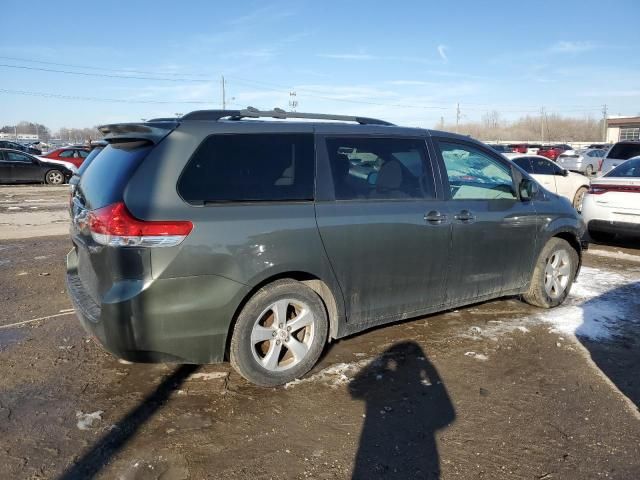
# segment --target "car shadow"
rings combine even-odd
[[[624,394],[640,409],[640,356],[638,352],[640,348],[640,281],[616,288],[589,300],[581,305],[582,311],[582,322],[576,331],[576,335],[581,344],[588,350],[593,361],[599,368],[617,387]]]
[[[352,479],[440,479],[440,461],[435,437],[437,431],[451,424],[455,418],[455,410],[440,376],[417,343],[409,341],[393,345],[358,374],[349,385],[349,390],[353,398],[363,400],[366,405],[366,412],[353,471]]]
[[[199,369],[199,365],[181,365],[175,369],[173,373],[168,376],[137,406],[126,415],[104,436],[77,461],[72,465],[60,476],[58,480],[75,480],[91,478],[95,477],[100,471],[128,442],[145,423],[168,401],[171,394],[175,391],[194,373]]]

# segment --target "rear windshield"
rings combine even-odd
[[[210,202],[281,201],[313,200],[314,172],[314,143],[312,134],[221,134],[210,136],[204,140],[188,163],[179,180],[178,191],[185,201],[195,204]]]
[[[640,156],[640,143],[636,144],[628,144],[620,143],[615,145],[614,145],[607,155],[607,158],[609,158],[625,160],[636,156]]]
[[[79,188],[85,200],[86,206],[91,209],[96,209],[122,200],[122,195],[128,179],[134,172],[144,157],[148,154],[152,147],[147,141],[133,141],[107,145],[89,164],[80,178]]]

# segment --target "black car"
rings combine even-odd
[[[10,149],[0,148],[0,183],[44,183],[56,185],[66,183],[73,174],[71,170],[60,164],[56,163],[50,163],[22,151]]]
[[[4,140],[0,140],[0,148],[3,148],[17,150],[29,153],[35,155],[41,155],[42,151],[30,145],[26,146],[18,143]]]

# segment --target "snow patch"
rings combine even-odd
[[[474,358],[481,361],[487,361],[488,359],[488,357],[486,355],[474,352],[475,351],[469,351],[464,353],[465,356],[473,357]]]
[[[311,382],[324,384],[332,388],[336,388],[349,383],[363,368],[372,362],[372,359],[365,359],[356,362],[346,363],[340,363],[332,365],[310,376],[301,379],[297,379],[287,383],[284,387],[287,389],[302,384]]]
[[[84,413],[80,411],[76,411],[77,424],[77,428],[81,430],[88,430],[93,427],[94,422],[102,420],[102,415],[105,411],[100,410],[92,413]]]
[[[585,251],[587,254],[616,259],[629,261],[633,262],[640,263],[640,255],[635,255],[629,254],[619,250],[615,251],[604,250],[594,249],[589,249]]]
[[[194,379],[211,380],[216,379],[225,378],[229,375],[228,374],[227,372],[213,372],[209,373],[195,373],[190,376],[190,379]]]

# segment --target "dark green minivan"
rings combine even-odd
[[[584,224],[568,201],[541,188],[524,172],[484,144],[460,135],[398,126],[368,118],[249,109],[229,111],[195,111],[183,117],[101,127],[108,145],[98,154],[74,188],[71,205],[73,248],[67,258],[67,287],[84,328],[117,357],[136,362],[214,363],[228,359],[246,379],[263,386],[279,385],[306,374],[316,362],[327,342],[368,328],[498,297],[518,295],[531,304],[547,308],[563,303],[580,268]]]

